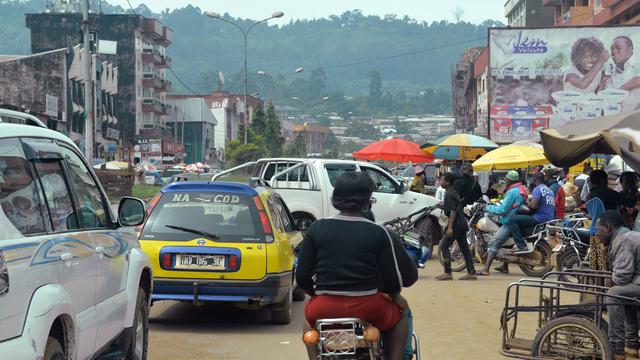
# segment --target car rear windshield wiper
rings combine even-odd
[[[191,233],[198,235],[199,235],[210,238],[215,240],[219,239],[219,236],[215,234],[204,231],[184,227],[175,225],[164,225],[167,227],[173,229]]]

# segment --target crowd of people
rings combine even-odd
[[[593,269],[608,270],[613,272],[611,293],[640,298],[640,234],[630,229],[639,230],[640,222],[637,218],[640,209],[639,176],[632,172],[624,172],[619,176],[617,189],[611,189],[609,175],[603,170],[595,170],[585,165],[584,172],[574,179],[553,168],[532,174],[529,185],[516,170],[507,172],[504,181],[490,180],[486,190],[481,187],[470,164],[462,164],[459,176],[449,173],[441,174],[439,181],[444,192],[440,206],[448,221],[440,245],[443,256],[444,273],[434,278],[439,281],[452,280],[450,245],[456,241],[466,261],[467,271],[459,280],[476,280],[479,275],[488,275],[499,248],[509,237],[513,237],[515,245],[511,252],[525,254],[534,250],[523,239],[521,229],[564,217],[566,197],[573,196],[592,220],[590,262]],[[401,295],[402,287],[411,286],[418,278],[415,263],[404,250],[400,236],[390,229],[375,223],[371,208],[371,198],[374,186],[366,174],[348,172],[338,177],[332,198],[333,205],[340,211],[339,215],[315,222],[308,230],[300,247],[296,277],[298,285],[313,296],[304,310],[308,327],[320,318],[359,317],[370,322],[385,334],[386,353],[389,359],[403,359],[410,353],[411,346],[408,340],[412,325],[411,314],[407,300]],[[500,228],[489,244],[487,258],[483,267],[476,271],[474,261],[466,238],[468,224],[462,209],[480,200],[492,197],[502,197],[498,203],[486,205],[485,212],[500,216]],[[636,312],[613,304],[609,312],[609,335],[612,346],[618,354],[637,354],[638,345]],[[575,187],[566,196],[567,181]],[[308,348],[311,359],[316,355],[314,346]],[[508,272],[506,263],[494,270]],[[635,338],[629,335],[629,331],[635,331]]]

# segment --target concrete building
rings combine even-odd
[[[44,121],[49,128],[64,133],[77,143],[80,147],[84,149],[85,112],[83,59],[83,49],[79,46],[72,48],[64,48],[26,56],[0,56],[0,107],[29,112]],[[116,152],[120,139],[119,122],[114,107],[117,101],[119,72],[115,64],[99,55],[93,54],[92,59],[92,71],[94,122],[95,157],[97,161],[118,159]]]
[[[172,30],[157,20],[133,14],[99,14],[91,13],[90,18],[90,26],[98,40],[96,50],[108,59],[116,61],[119,75],[118,84],[118,97],[113,107],[118,119],[118,129],[123,132],[124,143],[132,145],[150,133],[166,135],[166,119],[171,117],[171,109],[166,100],[166,93],[171,89],[171,83],[165,78],[165,70],[171,66],[171,60],[166,54],[166,49],[172,42]],[[43,52],[64,47],[68,44],[77,44],[82,42],[80,28],[82,14],[75,12],[63,12],[74,10],[73,6],[70,10],[54,6],[45,13],[33,14],[26,14],[26,24],[31,32],[31,49],[33,53]],[[79,1],[58,1],[62,4],[75,4]]]
[[[554,12],[553,18],[555,26],[605,25],[640,24],[640,1],[636,0],[543,0],[543,5],[553,8]]]
[[[552,26],[554,25],[553,16],[554,12],[552,8],[547,7],[543,4],[543,0],[507,0],[504,6],[505,17],[507,18],[509,27],[539,27]]]
[[[453,112],[455,119],[455,123],[456,131],[471,133],[476,126],[474,114],[476,105],[475,96],[468,96],[469,92],[475,94],[474,62],[483,51],[483,47],[469,48],[462,54],[460,60],[455,66],[452,75],[452,94]]]
[[[183,145],[184,153],[184,162],[189,163],[201,162],[213,165],[222,165],[224,152],[216,148],[215,137],[215,130],[217,121],[205,99],[197,97],[179,96],[172,96],[170,95],[166,98],[175,110],[175,117],[167,122],[168,126],[172,128],[175,135],[175,142]]]
[[[216,91],[209,95],[202,95],[209,106],[217,121],[217,125],[215,131],[215,143],[219,148],[224,149],[226,144],[233,140],[239,140],[243,141],[245,135],[239,133],[239,125],[244,122],[244,95],[236,94],[232,94],[225,92]],[[256,97],[248,95],[247,100],[249,118],[248,122],[250,125],[254,110],[260,107],[264,107],[263,101]]]
[[[325,150],[325,142],[326,138],[331,132],[329,128],[325,126],[309,124],[302,125],[294,125],[293,130],[289,138],[285,137],[285,143],[292,143],[299,134],[304,134],[306,148],[306,152],[309,153],[322,154]],[[288,134],[287,132],[283,132],[284,134]]]
[[[487,137],[489,136],[489,123],[488,100],[488,86],[487,82],[488,66],[488,50],[486,47],[474,62],[474,76],[475,104],[476,104],[472,117],[474,118],[473,122],[475,123],[474,134]]]

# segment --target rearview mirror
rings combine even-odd
[[[401,180],[400,183],[400,187],[399,192],[402,194],[406,192],[407,192],[407,188],[406,184],[404,180]]]
[[[144,222],[145,214],[145,206],[143,202],[139,199],[130,197],[123,197],[119,203],[118,214],[118,221],[120,225],[125,227],[130,226],[136,226],[140,225]]]
[[[4,294],[8,293],[9,289],[9,277],[8,270],[7,268],[5,259],[3,255],[2,251],[0,251],[0,296],[4,295]]]

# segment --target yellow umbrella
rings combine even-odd
[[[541,146],[535,143],[514,143],[510,145],[503,146],[497,149],[491,151],[481,157],[472,164],[475,171],[490,171],[495,169],[502,170],[533,167],[548,164],[549,160],[545,156],[544,152]]]

